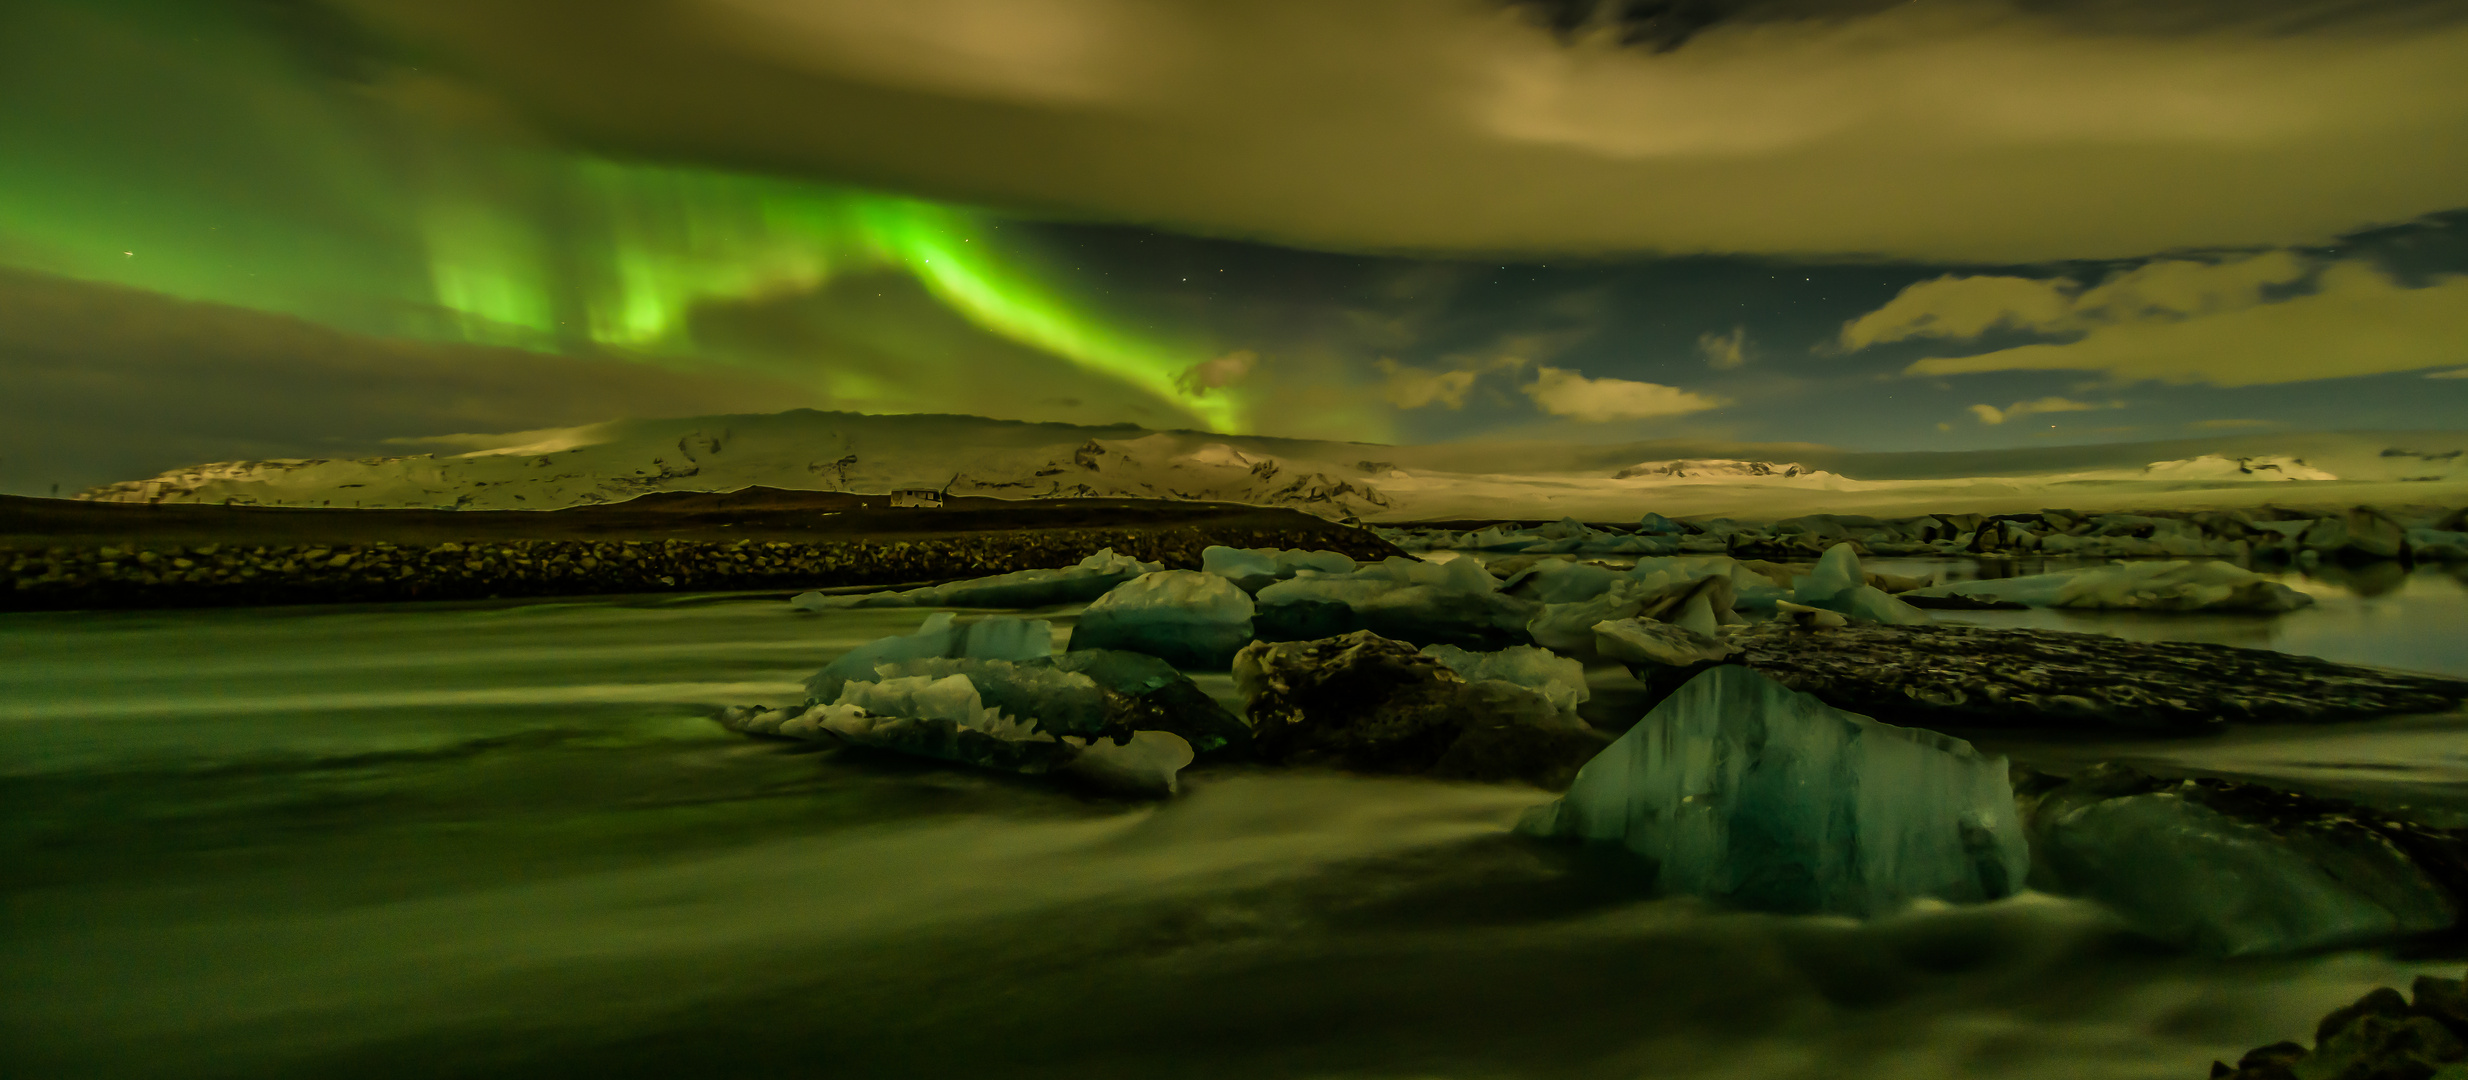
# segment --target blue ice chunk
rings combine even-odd
[[[1211,669],[1229,667],[1233,654],[1252,639],[1253,599],[1225,578],[1197,571],[1169,570],[1146,575],[1115,588],[1088,606],[1081,615],[1070,639],[1070,649],[1116,649],[1148,653],[1180,666]]]
[[[1676,521],[1654,512],[1647,512],[1640,518],[1637,529],[1639,533],[1661,536],[1676,536],[1686,534],[1686,528]]]
[[[1850,542],[1834,544],[1825,551],[1813,572],[1795,580],[1791,599],[1795,602],[1818,607],[1841,594],[1867,584],[1865,574]]]
[[[1046,620],[1030,620],[1008,617],[984,618],[969,624],[963,629],[962,642],[956,655],[975,659],[1019,661],[1050,656],[1053,652],[1051,623]]]
[[[1886,913],[1919,898],[1969,902],[1997,899],[2021,889],[2030,864],[2004,757],[1986,756],[1959,738],[1888,725],[1831,707],[1746,667],[1726,664],[1696,675],[1581,770],[1565,797],[1527,813],[1519,831],[1622,849],[1639,860],[1661,889],[1760,910],[1864,915]]]
[[[917,631],[907,635],[880,638],[851,650],[834,660],[806,682],[809,704],[831,703],[837,700],[845,684],[852,678],[870,678],[877,665],[905,660],[948,656],[959,642],[959,635],[954,628],[954,616],[946,611],[927,615]]]

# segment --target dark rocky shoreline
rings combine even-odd
[[[1324,549],[1372,560],[1402,553],[1370,533],[1288,510],[1114,500],[1021,504],[979,499],[954,510],[895,510],[834,493],[753,492],[651,500],[651,505],[547,512],[337,511],[183,507],[169,516],[152,507],[22,506],[46,501],[12,499],[0,527],[0,562],[9,572],[0,610],[116,609],[473,599],[677,591],[800,590],[907,585],[1069,565],[1103,549],[1176,568],[1197,568],[1208,545]]]

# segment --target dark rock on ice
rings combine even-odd
[[[2188,642],[2132,642],[2103,635],[2054,631],[1965,627],[1856,625],[1814,631],[1769,622],[1727,634],[1724,640],[1740,649],[1737,661],[1835,705],[1897,723],[1936,727],[2058,727],[2166,731],[2201,729],[2220,722],[2326,722],[2388,715],[2447,711],[2468,696],[2468,681],[2374,670],[2272,651]]]
[[[1252,736],[1250,727],[1222,706],[1173,665],[1148,654],[1114,650],[1092,649],[1068,652],[1049,661],[1055,668],[1091,678],[1106,695],[1106,729],[1113,733],[1148,730],[1170,732],[1186,740],[1200,761],[1239,760],[1251,756]]]
[[[2234,1067],[2216,1060],[2209,1073],[2213,1080],[2454,1080],[2468,1071],[2468,980],[2418,976],[2413,983],[2413,1002],[2390,987],[2377,988],[2356,1002],[2328,1014],[2318,1026],[2312,1051],[2291,1040],[2249,1050]]]
[[[2069,780],[2032,773],[2020,785],[2020,803],[2033,838],[2038,883],[2050,890],[2094,898],[2148,934],[2213,955],[2264,955],[2394,941],[2448,929],[2458,924],[2468,892],[2468,831],[2431,828],[2350,803],[2225,779],[2164,780],[2114,763],[2092,767]]]
[[[1332,765],[1366,772],[1413,773],[1478,780],[1518,780],[1546,787],[1565,784],[1579,765],[1605,744],[1603,737],[1570,720],[1542,692],[1497,679],[1468,682],[1438,658],[1417,652],[1413,645],[1360,631],[1333,638],[1307,642],[1255,643],[1236,657],[1235,670],[1260,759],[1275,763]]]

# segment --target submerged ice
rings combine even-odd
[[[1916,591],[1915,596],[1955,596],[2012,602],[2043,608],[2242,611],[2279,612],[2311,605],[2312,597],[2229,562],[2209,560],[2126,563],[2010,578],[1956,582]]]
[[[1528,813],[1520,831],[1623,849],[1647,867],[1658,888],[1759,910],[1866,915],[1889,911],[1914,900],[1981,901],[2005,896],[2021,888],[2030,863],[2003,757],[1984,756],[1964,741],[1931,732],[1895,727],[1825,705],[1744,667],[1722,665],[1696,676],[1582,768],[1564,798]]]

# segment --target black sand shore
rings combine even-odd
[[[551,511],[366,510],[115,504],[0,496],[0,552],[13,586],[0,594],[0,610],[181,607],[602,594],[679,590],[802,589],[916,583],[1069,565],[1104,548],[1174,567],[1195,568],[1206,546],[1325,548],[1368,560],[1403,553],[1370,533],[1290,510],[1227,504],[1115,499],[1019,501],[956,497],[941,508],[892,508],[887,497],[753,488],[731,493],[660,493],[622,503]]]

